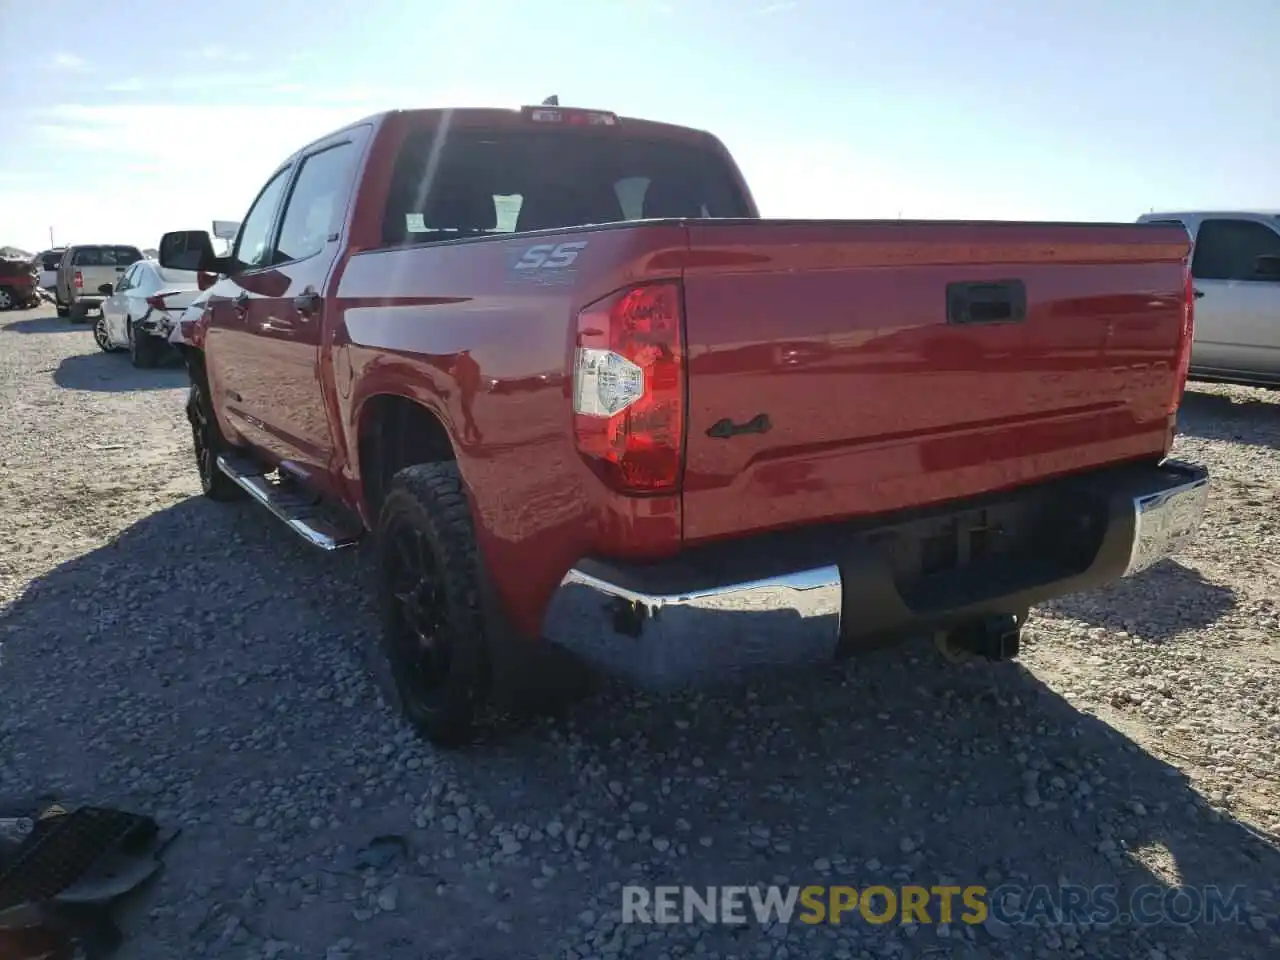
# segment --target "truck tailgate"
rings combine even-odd
[[[1181,228],[1149,225],[907,222],[737,222],[692,223],[684,284],[689,396],[683,518],[686,543],[798,524],[897,511],[990,492],[1110,463],[1162,455],[1170,444],[1189,320],[1185,266],[1190,242]]]

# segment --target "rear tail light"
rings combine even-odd
[[[164,312],[168,310],[163,296],[153,295],[145,298],[146,304],[153,309]]]
[[[574,430],[579,453],[612,489],[629,494],[671,493],[679,489],[682,471],[684,439],[685,356],[680,285],[673,281],[627,287],[583,309],[579,315],[573,373]]]
[[[76,271],[74,275],[73,281],[75,288],[83,288],[83,276],[81,271]]]
[[[1182,320],[1175,367],[1175,381],[1169,409],[1170,415],[1175,414],[1180,406],[1189,372],[1194,335],[1194,314],[1195,292],[1192,274],[1189,265],[1184,269],[1184,282]]]

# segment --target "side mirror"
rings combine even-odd
[[[98,288],[98,292],[105,296],[111,296],[115,287],[110,283],[103,283]]]
[[[1280,281],[1280,255],[1270,254],[1257,257],[1255,263],[1255,273],[1260,279],[1275,280]]]
[[[193,230],[171,232],[164,234],[160,242],[158,259],[161,266],[165,268],[189,271],[201,271],[219,273],[223,271],[224,265],[221,258],[216,255],[211,236],[205,231]]]

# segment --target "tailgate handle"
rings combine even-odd
[[[948,284],[946,290],[948,323],[964,325],[1023,322],[1026,318],[1027,305],[1025,286],[1021,280],[1002,280],[985,282],[957,282]]]

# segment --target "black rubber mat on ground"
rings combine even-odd
[[[0,863],[0,911],[22,904],[41,903],[52,899],[90,873],[99,862],[114,852],[127,852],[150,843],[155,837],[158,827],[152,818],[117,810],[93,807],[81,807],[68,812],[42,816],[24,842]]]

